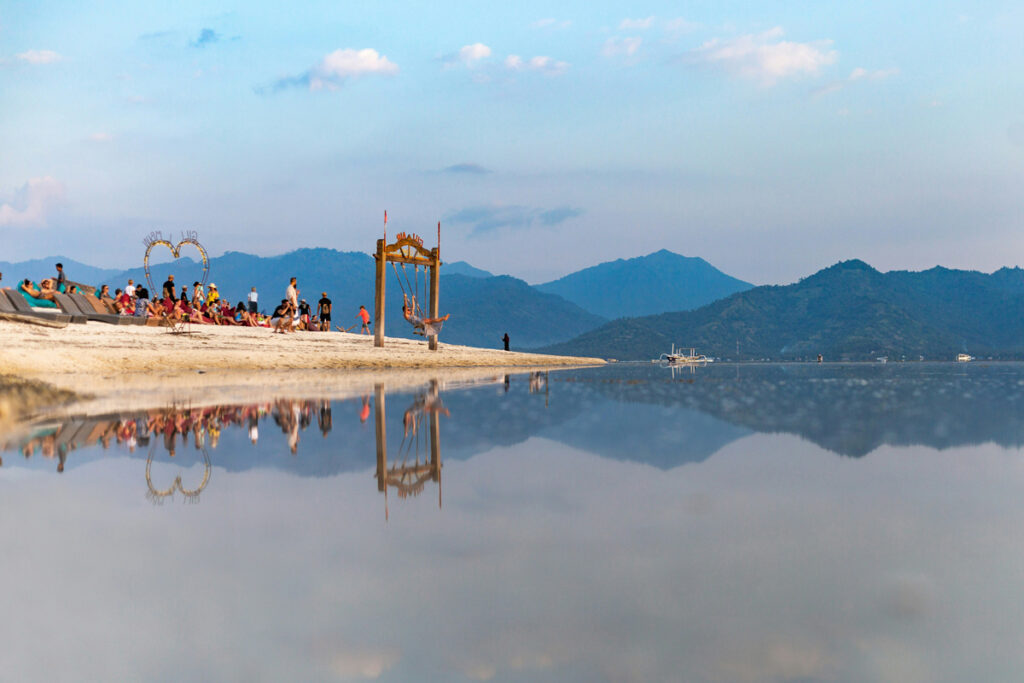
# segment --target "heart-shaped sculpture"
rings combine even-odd
[[[212,468],[208,453],[205,447],[202,449],[204,470],[202,479],[196,487],[189,489],[184,488],[181,476],[177,475],[174,481],[167,489],[157,489],[152,481],[151,472],[151,467],[153,460],[153,449],[151,448],[146,464],[146,479],[148,488],[147,497],[155,503],[161,503],[166,497],[173,497],[175,490],[181,491],[187,502],[197,503],[199,495],[209,482]]]
[[[196,248],[201,257],[203,268],[201,284],[205,286],[209,273],[209,263],[206,251],[196,238],[188,237],[183,239],[176,244],[164,239],[155,239],[146,241],[147,247],[144,260],[145,276],[150,292],[155,294],[157,291],[153,284],[150,273],[150,255],[153,248],[158,245],[167,247],[171,252],[175,259],[180,258],[180,250],[182,246],[190,245]]]

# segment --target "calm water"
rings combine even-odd
[[[415,392],[395,393],[380,385],[349,401],[278,401],[191,410],[185,407],[39,423],[3,444],[0,472],[0,581],[5,588],[0,625],[0,679],[18,680],[761,681],[1012,681],[1024,672],[1024,457],[1024,364],[715,366],[680,372],[650,365],[519,375],[476,386],[453,386],[442,379]]]

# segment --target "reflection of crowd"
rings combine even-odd
[[[288,439],[289,448],[293,454],[297,452],[300,431],[310,426],[315,421],[324,437],[332,430],[331,404],[327,399],[310,400],[278,399],[271,403],[217,406],[198,408],[162,408],[127,416],[72,419],[60,425],[41,429],[22,441],[0,444],[2,450],[19,449],[27,459],[38,453],[45,458],[57,460],[57,471],[62,473],[68,454],[78,448],[99,445],[108,450],[113,444],[130,452],[159,442],[172,458],[180,445],[187,446],[190,442],[196,449],[217,448],[222,430],[228,427],[247,428],[250,440],[256,445],[259,435],[259,421],[270,415]]]

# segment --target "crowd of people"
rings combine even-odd
[[[109,285],[104,284],[90,293],[102,302],[109,312],[121,315],[163,319],[176,323],[210,324],[271,328],[277,333],[301,331],[331,331],[333,303],[324,290],[314,309],[305,299],[301,299],[296,277],[292,277],[285,291],[285,296],[269,315],[259,311],[259,297],[256,287],[252,287],[245,300],[233,305],[228,297],[222,297],[215,282],[205,286],[200,282],[193,282],[191,287],[181,286],[179,290],[173,274],[169,274],[159,293],[151,294],[145,286],[128,279],[127,284],[111,293]],[[34,304],[44,301],[56,302],[55,293],[84,293],[80,286],[67,280],[62,264],[58,263],[56,276],[43,279],[37,284],[26,278],[19,285],[19,289]],[[363,334],[370,334],[371,317],[365,307],[361,305],[356,318]],[[349,331],[355,324],[345,329],[337,326],[338,331]]]

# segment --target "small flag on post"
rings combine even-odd
[[[384,222],[386,226],[387,220],[387,213],[385,209],[384,214]]]

